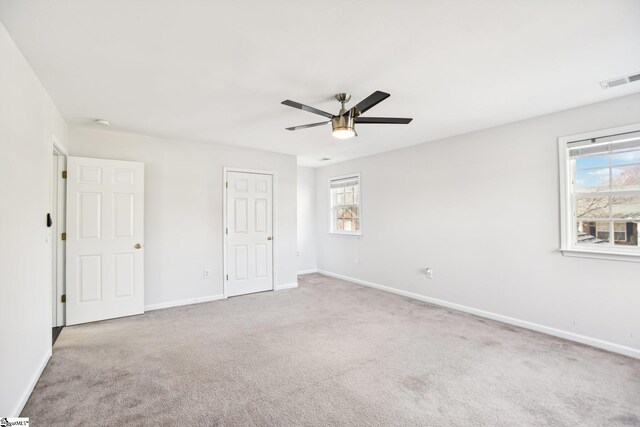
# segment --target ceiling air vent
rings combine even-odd
[[[640,73],[635,74],[616,78],[600,82],[601,88],[605,89],[621,85],[640,80]]]

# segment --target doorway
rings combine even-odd
[[[224,295],[228,297],[270,290],[274,290],[274,236],[274,194],[275,174],[271,172],[229,168],[224,171],[225,178],[224,197],[225,208],[224,213]]]

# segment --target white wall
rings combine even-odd
[[[317,234],[316,211],[316,169],[305,167],[298,167],[297,208],[297,229],[298,257],[297,268],[300,273],[316,271],[317,267]]]
[[[4,26],[0,23],[0,141],[2,153],[0,157],[0,181],[2,185],[2,208],[0,212],[0,298],[2,302],[0,332],[3,349],[0,353],[0,416],[18,416],[51,353],[51,329],[52,325],[49,244],[47,240],[46,213],[50,211],[50,195],[53,146],[52,139],[54,134],[63,146],[66,142],[66,125],[38,79],[8,34]]]
[[[276,247],[276,286],[296,284],[296,160],[294,156],[209,144],[172,140],[84,127],[71,127],[69,134],[69,147],[71,156],[106,158],[145,162],[145,307],[156,308],[178,302],[184,302],[221,296],[223,292],[223,216],[223,166],[276,171],[276,190],[277,218],[275,239]],[[203,278],[203,268],[211,269],[211,278]]]
[[[631,96],[343,163],[319,169],[317,175],[319,269],[422,296],[532,323],[541,330],[567,336],[640,357],[640,263],[562,257],[559,251],[559,198],[557,137],[566,135],[640,122],[640,93]],[[328,178],[352,172],[362,173],[363,238],[328,236]],[[427,267],[434,268],[434,279],[428,281],[423,271]]]

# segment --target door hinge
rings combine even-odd
[[[61,303],[66,303],[66,294],[62,294],[64,295],[61,295]]]
[[[225,234],[228,234],[228,228],[225,229]]]
[[[67,179],[67,171],[62,171],[62,173],[61,174],[63,179]]]
[[[66,233],[66,232],[62,233],[61,234],[61,240],[66,241],[67,236]]]
[[[228,188],[228,182],[225,182],[225,188]]]
[[[226,280],[228,281],[229,280],[229,276],[227,274],[226,276]]]

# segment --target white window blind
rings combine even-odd
[[[330,183],[330,187],[331,189],[338,188],[353,187],[359,185],[359,177],[355,176],[353,177],[343,178],[331,180]]]
[[[623,134],[572,142],[567,145],[570,157],[573,158],[595,155],[605,153],[621,153],[627,151],[632,151],[637,150],[640,146],[640,132],[630,132],[632,133]]]

